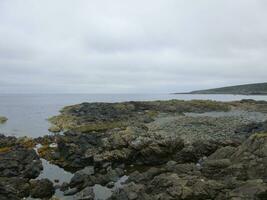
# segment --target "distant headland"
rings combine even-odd
[[[186,93],[174,93],[177,94],[227,94],[246,95],[267,95],[267,82],[263,83],[248,84],[232,86],[218,88],[203,90],[199,90],[193,91]]]

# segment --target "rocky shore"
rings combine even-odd
[[[50,118],[52,129],[59,134],[49,135],[31,140],[0,136],[0,199],[19,199],[23,197],[27,197],[48,199],[52,197],[56,189],[60,189],[66,197],[71,196],[75,199],[95,199],[94,185],[101,185],[111,190],[112,194],[107,198],[122,200],[135,200],[213,199],[220,200],[227,199],[231,200],[244,199],[267,199],[267,102],[248,100],[224,103],[220,102],[195,100],[191,101],[171,100],[169,101],[106,103],[84,103],[77,105],[65,107],[58,116]],[[40,157],[75,174],[69,182],[55,186],[52,182],[46,179],[36,180],[42,169]],[[33,149],[36,144],[41,144],[37,154]],[[126,177],[123,184],[117,185],[122,177]]]
[[[33,180],[39,175],[43,168],[39,157],[36,153],[33,148],[34,142],[30,140],[22,139],[18,139],[14,137],[7,137],[3,135],[0,135],[0,199],[3,200],[8,199],[6,200],[15,199],[14,200],[29,196],[30,195],[35,198],[47,198],[51,197],[54,193],[54,189],[53,185],[50,181],[46,179],[40,180]]]

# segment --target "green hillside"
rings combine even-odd
[[[249,84],[233,86],[219,88],[203,90],[193,91],[189,93],[191,94],[234,94],[253,95],[267,95],[267,83],[258,83],[254,84]]]

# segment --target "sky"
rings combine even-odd
[[[263,82],[267,82],[267,0],[261,0],[150,0],[34,0],[0,0],[0,93],[158,93],[181,92],[239,84]]]

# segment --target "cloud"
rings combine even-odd
[[[69,0],[47,1],[28,0],[23,2],[18,0],[1,0],[0,5],[0,92],[51,92],[62,93],[67,92],[106,93],[170,92],[183,91],[227,85],[266,81],[267,66],[266,62],[267,46],[267,5],[265,0],[238,0],[234,1],[226,0],[206,0],[197,2],[193,0],[153,0],[140,1],[116,0],[112,1],[104,0],[79,0],[74,2]]]

